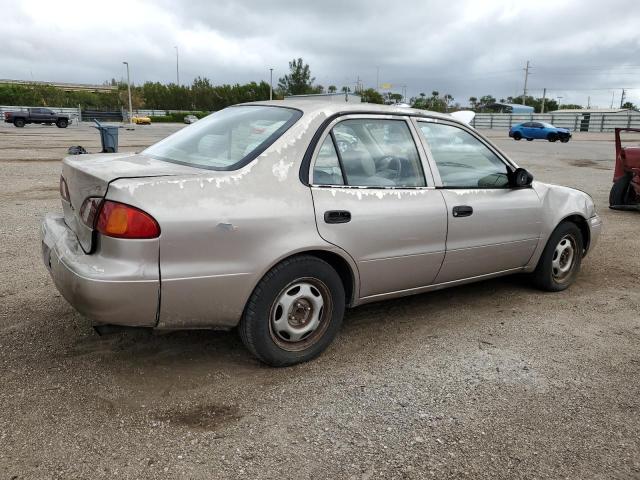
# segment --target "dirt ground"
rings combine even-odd
[[[510,277],[349,310],[342,332],[327,352],[315,361],[286,369],[268,369],[248,355],[234,332],[180,332],[159,336],[126,333],[100,338],[56,291],[40,258],[39,222],[45,212],[60,210],[58,183],[61,159],[70,144],[98,151],[98,135],[91,126],[17,128],[2,124],[0,136],[0,479],[94,478],[308,478],[357,479],[396,478],[579,479],[640,478],[640,213],[610,211],[607,206],[614,156],[613,134],[577,134],[569,144],[509,140],[504,132],[485,132],[519,164],[531,170],[537,179],[581,188],[593,195],[605,226],[600,242],[585,260],[578,282],[566,292],[551,294],[533,290],[522,277]],[[182,126],[155,125],[120,132],[122,150],[138,150]]]

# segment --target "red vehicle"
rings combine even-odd
[[[640,133],[640,129],[636,128],[615,128],[615,136],[616,158],[613,180],[613,184],[609,198],[610,208],[622,210],[640,210],[640,146],[632,146],[622,147],[620,135],[621,132],[635,132]]]

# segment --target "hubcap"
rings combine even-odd
[[[290,284],[281,291],[272,306],[270,316],[270,330],[272,338],[281,348],[288,350],[301,350],[307,348],[320,338],[328,325],[332,310],[331,299],[328,289],[324,283],[314,278],[304,278]]]
[[[566,235],[560,240],[555,249],[552,261],[552,274],[555,280],[562,281],[568,277],[572,271],[576,255],[575,239],[570,235]]]

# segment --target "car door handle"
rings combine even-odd
[[[453,217],[467,217],[472,215],[473,213],[473,208],[470,206],[466,206],[462,205],[464,206],[455,206],[452,211]]]
[[[350,222],[351,218],[351,214],[349,211],[341,210],[335,210],[331,211],[327,211],[324,215],[324,219],[325,223],[333,224],[346,223]]]

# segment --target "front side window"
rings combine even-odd
[[[227,107],[179,131],[145,150],[144,153],[161,160],[212,170],[233,170],[241,167],[261,153],[267,148],[303,115],[297,110],[281,107],[253,106]]]
[[[444,187],[473,188],[487,188],[506,187],[509,185],[507,165],[485,145],[472,135],[464,130],[452,125],[427,122],[418,122],[419,128],[426,140],[439,172]]]
[[[333,178],[336,182],[339,177],[335,168],[341,168],[341,180],[347,185],[377,187],[422,187],[426,185],[418,151],[406,121],[401,120],[375,119],[353,119],[345,120],[337,124],[326,138],[320,150],[314,169],[314,184],[339,184],[322,181],[327,170],[326,163],[329,157],[323,158],[323,149],[335,152],[337,158],[331,157],[331,163],[334,174]]]

